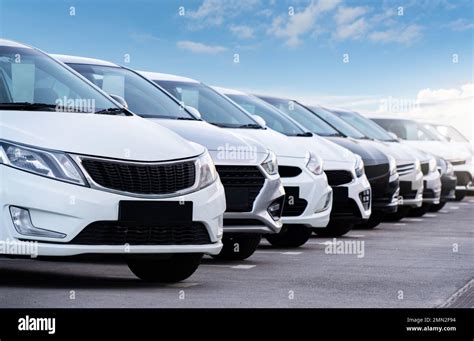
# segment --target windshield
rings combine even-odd
[[[155,82],[164,88],[176,98],[180,102],[184,105],[191,106],[197,109],[201,113],[202,119],[210,123],[221,127],[236,128],[260,128],[260,126],[244,112],[225,97],[221,95],[209,87],[200,83],[172,81],[165,81],[157,80]]]
[[[322,120],[317,116],[313,113],[296,102],[290,100],[275,98],[259,97],[263,100],[269,103],[274,106],[278,109],[286,114],[310,131],[318,135],[323,136],[341,136],[341,134],[335,129]]]
[[[264,101],[252,95],[246,95],[226,94],[226,96],[230,98],[235,102],[245,109],[248,113],[262,117],[265,121],[268,127],[281,133],[288,136],[298,136],[305,135],[306,131],[296,124],[283,113],[278,111],[278,110]]]
[[[435,136],[440,140],[446,142],[450,141],[436,129],[436,128],[429,124],[422,124],[422,127],[427,130],[427,131]]]
[[[0,110],[52,111],[74,113],[99,113],[116,114],[123,113],[113,102],[65,67],[39,51],[33,49],[4,46],[0,46]]]
[[[433,125],[440,134],[441,134],[450,140],[450,141],[461,142],[465,143],[470,141],[455,128],[451,126],[445,125]]]
[[[335,115],[354,127],[366,136],[373,139],[384,141],[396,141],[388,132],[378,125],[372,121],[356,113],[353,113],[341,111],[333,111]]]
[[[334,127],[339,131],[346,136],[357,139],[363,139],[367,137],[356,129],[329,111],[321,107],[310,107],[311,110],[319,117]]]
[[[424,141],[439,141],[439,138],[438,138],[430,132],[414,121],[407,120],[401,119],[381,119],[377,118],[372,120],[378,124],[386,130],[395,134],[400,138],[405,140]]]
[[[119,67],[84,64],[72,64],[67,64],[103,90],[109,94],[119,96],[125,99],[130,110],[140,116],[146,118],[167,118],[176,119],[180,118],[187,119],[193,119],[193,116],[186,111],[174,100],[164,92],[141,76],[125,68]]]

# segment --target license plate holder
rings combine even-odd
[[[187,201],[119,201],[118,221],[122,223],[148,225],[189,224],[192,222],[193,208],[193,202]]]

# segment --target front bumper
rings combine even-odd
[[[413,171],[413,172],[400,176],[400,189],[399,206],[407,206],[413,208],[421,207],[423,202],[423,173],[420,171]]]
[[[454,171],[457,178],[457,182],[456,191],[465,192],[470,192],[474,191],[474,186],[473,182],[474,176],[474,164],[470,163],[459,165],[453,165]]]
[[[283,217],[283,224],[299,224],[304,225],[310,228],[325,228],[329,222],[332,205],[332,189],[328,184],[326,175],[324,173],[320,175],[315,175],[308,170],[302,159],[299,165],[302,171],[298,176],[292,177],[282,177],[281,180],[286,192],[286,196]],[[294,167],[297,159],[279,156],[278,161],[279,165]]]
[[[222,219],[225,208],[225,198],[223,186],[219,180],[209,186],[198,191],[177,197],[162,199],[151,199],[155,201],[188,201],[193,203],[192,221],[203,224],[209,235],[210,244],[198,245],[132,245],[125,247],[121,245],[80,245],[68,244],[86,227],[94,222],[111,221],[118,221],[118,214],[119,202],[123,200],[147,201],[151,200],[126,196],[61,182],[14,169],[0,164],[0,202],[1,218],[0,241],[7,241],[29,240],[37,242],[37,256],[69,256],[83,254],[90,254],[171,253],[191,253],[218,254],[222,247],[221,239],[222,231]],[[10,213],[10,205],[28,209],[33,225],[40,228],[62,233],[66,235],[63,239],[27,236],[19,234],[14,227]]]
[[[351,183],[332,187],[333,191],[333,204],[330,219],[332,221],[348,221],[357,222],[368,219],[370,217],[372,210],[372,197],[370,184],[365,175],[356,179],[355,177]]]
[[[440,175],[438,171],[433,171],[435,172],[431,172],[423,177],[423,204],[440,204],[441,191],[442,187],[441,179]]]

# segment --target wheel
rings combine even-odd
[[[410,210],[410,207],[406,206],[399,206],[397,212],[386,214],[384,218],[384,221],[399,221],[407,216]]]
[[[245,234],[225,235],[224,233],[223,242],[223,248],[221,252],[213,257],[217,259],[234,260],[242,260],[246,259],[252,255],[256,250],[261,240],[261,234]]]
[[[172,283],[184,280],[191,276],[199,266],[200,262],[202,258],[202,254],[173,254],[167,258],[161,258],[164,256],[147,254],[145,255],[136,255],[130,256],[127,260],[127,264],[131,271],[139,278],[148,282],[155,282]]]
[[[466,196],[466,191],[456,191],[455,194],[455,201],[462,201]]]
[[[408,215],[411,217],[422,217],[422,216],[430,211],[432,204],[424,204],[420,207],[411,209]]]
[[[367,221],[360,224],[355,225],[356,230],[357,229],[372,229],[379,225],[382,221],[384,218],[385,214],[381,212],[374,212],[376,213],[372,213],[370,217]]]
[[[328,226],[325,228],[318,229],[314,229],[314,232],[320,237],[339,237],[344,235],[350,231],[354,226],[355,225],[348,222],[342,221],[344,222],[329,222]]]
[[[305,226],[301,225],[285,225],[282,230],[279,234],[267,235],[265,237],[269,242],[272,246],[279,247],[298,247],[304,245],[309,239],[312,233],[311,229]]]
[[[431,206],[430,211],[431,212],[437,212],[443,208],[446,204],[446,202],[440,202],[439,204],[435,204]]]

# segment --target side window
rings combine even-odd
[[[0,103],[10,103],[11,101],[11,97],[10,90],[8,86],[6,73],[5,73],[3,69],[0,68]]]
[[[199,110],[200,110],[199,105],[199,92],[194,90],[183,88],[177,88],[177,91],[180,93],[181,97],[181,101],[186,105],[191,106]]]

